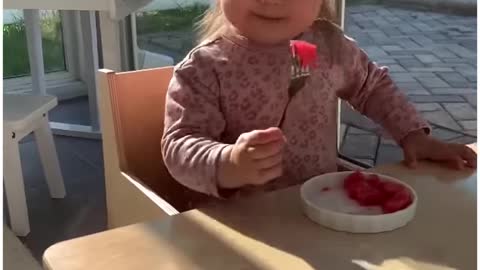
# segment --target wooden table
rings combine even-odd
[[[173,269],[312,269],[361,269],[351,261],[358,260],[364,264],[382,265],[380,268],[366,267],[370,269],[476,269],[476,171],[453,171],[423,162],[416,171],[408,170],[400,165],[391,165],[374,169],[375,171],[397,177],[409,183],[416,191],[419,197],[417,213],[413,221],[407,226],[392,232],[369,235],[358,235],[332,231],[313,223],[302,214],[298,186],[245,200],[229,202],[217,207],[186,212],[166,219],[124,227],[56,244],[46,251],[44,257],[44,268],[53,270],[94,269]]]

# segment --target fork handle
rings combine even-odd
[[[291,99],[290,97],[282,113],[282,116],[277,127],[281,129],[282,126],[286,116],[286,112],[288,108],[290,103],[291,103]]]
[[[303,87],[305,83],[305,79],[303,78],[301,79],[292,81],[288,89],[288,93],[289,97],[288,96],[288,101],[282,113],[282,116],[279,123],[277,127],[280,128],[282,126],[286,116],[286,112],[293,98],[299,91]]]

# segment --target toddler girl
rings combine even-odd
[[[193,190],[217,197],[241,191],[267,191],[301,183],[313,176],[337,170],[337,97],[345,100],[357,110],[381,125],[403,148],[407,165],[414,167],[418,158],[450,162],[459,168],[476,165],[476,154],[464,145],[445,143],[428,136],[429,127],[389,77],[387,69],[370,61],[365,53],[335,25],[329,21],[331,16],[329,0],[218,0],[201,23],[202,41],[175,69],[168,91],[166,103],[165,131],[162,140],[163,157],[168,170],[176,180]],[[291,40],[301,40],[316,46],[317,61],[303,70],[309,75],[300,80],[292,78],[292,65],[299,62],[297,57],[292,59]],[[294,75],[298,75],[298,64],[294,67]],[[317,20],[318,14],[323,18]]]

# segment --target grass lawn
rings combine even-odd
[[[8,78],[29,75],[30,71],[27,45],[25,29],[25,25],[22,19],[18,19],[16,22],[9,24],[3,26],[3,37],[4,41],[3,54],[4,52],[3,74],[4,78]],[[48,72],[57,71],[65,69],[64,51],[62,37],[60,18],[57,13],[52,13],[53,16],[43,17],[41,21],[42,41],[44,61],[45,71]]]

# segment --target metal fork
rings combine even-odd
[[[310,69],[307,65],[302,67],[300,62],[296,56],[292,54],[291,77],[290,84],[288,90],[288,101],[283,111],[282,116],[278,125],[279,129],[282,126],[285,119],[286,112],[293,97],[304,87],[306,79],[310,76]]]

